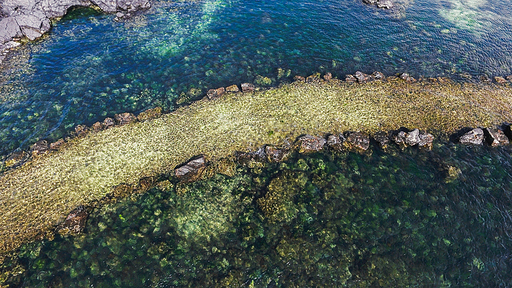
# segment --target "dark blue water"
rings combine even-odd
[[[340,1],[248,1],[211,0],[207,1],[156,1],[151,9],[127,21],[113,22],[114,15],[102,15],[90,10],[75,10],[55,24],[49,36],[42,41],[26,45],[18,51],[0,72],[0,154],[5,154],[44,138],[54,140],[64,136],[78,124],[91,124],[119,112],[136,112],[159,105],[168,110],[202,97],[209,88],[244,82],[256,82],[263,77],[271,78],[265,85],[276,85],[282,81],[290,81],[294,75],[329,71],[341,78],[358,70],[369,72],[377,70],[390,74],[406,71],[415,76],[448,76],[456,78],[486,74],[491,76],[512,74],[512,31],[511,8],[506,0],[489,2],[482,0],[460,1],[397,1],[395,10],[379,10],[358,0]]]

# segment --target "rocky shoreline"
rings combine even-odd
[[[27,0],[0,0],[0,65],[10,50],[20,45],[26,39],[32,41],[41,37],[51,29],[51,20],[60,18],[65,15],[70,8],[75,7],[96,7],[106,13],[115,13],[118,18],[126,17],[137,11],[150,8],[151,4],[150,0],[51,0],[47,1]]]

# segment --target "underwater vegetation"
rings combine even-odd
[[[446,144],[437,144],[430,150],[392,148],[386,152],[374,147],[371,153],[334,152],[330,150],[309,154],[292,153],[284,163],[267,162],[256,165],[230,165],[235,172],[229,176],[212,171],[195,183],[181,184],[170,176],[149,192],[95,209],[90,215],[85,233],[75,236],[58,236],[52,241],[42,241],[24,245],[15,256],[7,257],[2,265],[4,285],[22,285],[26,287],[67,287],[71,285],[103,287],[313,287],[317,286],[356,287],[464,286],[473,287],[506,285],[512,280],[509,273],[512,263],[509,253],[511,246],[507,232],[510,227],[511,190],[507,184],[512,180],[511,147],[494,148]],[[454,177],[447,167],[456,167],[460,172]]]

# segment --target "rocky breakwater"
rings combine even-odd
[[[51,26],[50,20],[61,17],[66,14],[69,8],[74,7],[97,7],[107,13],[121,13],[117,17],[123,17],[142,9],[147,9],[151,7],[150,0],[50,0],[46,1],[30,0],[0,0],[0,64],[3,60],[8,52],[8,51],[20,45],[23,39],[33,40],[37,39],[50,30]]]
[[[286,159],[288,147],[293,147],[296,139],[304,135],[325,135],[332,132],[333,137],[304,137],[298,144],[304,153],[338,143],[341,149],[365,150],[373,140],[364,135],[373,135],[374,140],[380,139],[383,143],[400,140],[409,146],[423,145],[428,148],[431,137],[424,131],[443,131],[451,134],[465,127],[495,127],[512,119],[512,87],[508,85],[418,81],[412,82],[395,77],[359,84],[345,82],[330,78],[308,77],[304,80],[267,90],[258,90],[249,85],[239,85],[243,93],[234,88],[211,101],[208,97],[151,120],[153,113],[148,113],[135,117],[129,114],[119,115],[88,127],[77,127],[76,137],[53,143],[40,142],[29,152],[17,158],[32,156],[28,161],[3,173],[0,177],[0,252],[10,251],[31,240],[51,236],[59,224],[68,221],[70,231],[78,231],[86,217],[75,210],[81,205],[85,207],[110,195],[121,196],[145,191],[163,175],[185,175],[184,183],[196,176],[185,172],[194,170],[199,175],[205,160],[201,159],[184,169],[178,169],[198,155],[204,155],[209,163],[234,155],[236,151],[257,151],[249,155],[274,161]],[[398,138],[390,138],[386,131],[395,131],[401,127],[419,128],[398,133]]]

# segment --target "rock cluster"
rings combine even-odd
[[[389,9],[393,8],[394,6],[392,1],[390,0],[363,0],[364,3],[377,6],[378,8]]]
[[[504,129],[488,128],[475,128],[465,132],[461,130],[461,134],[458,138],[458,142],[462,144],[471,145],[484,145],[485,143],[492,147],[496,147],[500,146],[509,145],[512,138],[512,136],[510,133],[510,125],[505,125]]]
[[[66,14],[69,8],[78,6],[83,7],[95,6],[108,13],[121,12],[123,16],[141,9],[146,9],[151,7],[150,0],[49,0],[45,1],[29,0],[16,0],[12,1],[3,1],[0,6],[0,64],[9,50],[20,45],[19,41],[23,38],[34,40],[40,37],[45,33],[49,31],[51,27],[50,20],[56,18],[61,17]]]

